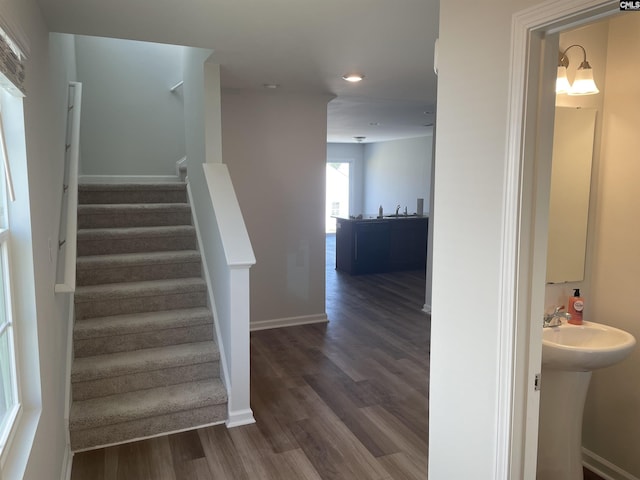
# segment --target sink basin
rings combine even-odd
[[[574,325],[566,323],[556,327],[543,328],[542,353],[542,365],[549,369],[584,372],[610,366],[621,361],[630,354],[636,343],[635,338],[628,332],[609,326],[593,322],[583,322],[583,325]]]
[[[419,216],[415,213],[405,215],[404,213],[399,213],[401,214],[394,214],[384,215],[384,218],[403,218],[414,217]]]

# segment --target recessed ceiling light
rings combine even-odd
[[[367,138],[364,136],[354,136],[353,138],[359,143],[360,143]]]
[[[263,84],[263,87],[267,89],[276,89],[280,87],[280,85],[275,83],[267,83]]]
[[[342,76],[343,79],[350,82],[354,83],[359,82],[364,79],[364,75],[360,74],[353,73],[349,74],[346,74]]]

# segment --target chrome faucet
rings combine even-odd
[[[395,216],[399,216],[399,211],[401,207],[399,204],[398,204],[396,208],[395,215]]]
[[[571,315],[567,312],[563,312],[565,306],[556,306],[553,313],[544,315],[543,324],[543,328],[552,327],[558,326],[562,324],[563,317],[567,321],[571,320]]]

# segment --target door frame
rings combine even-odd
[[[511,478],[535,479],[536,472],[539,407],[539,392],[534,389],[535,376],[541,372],[541,320],[543,316],[551,153],[553,139],[554,91],[559,33],[619,12],[619,2],[608,0],[569,0],[564,2],[548,1],[514,14],[512,18],[512,28],[503,226],[503,255],[501,269],[501,293],[499,383],[497,406],[497,439],[496,478],[507,480]]]

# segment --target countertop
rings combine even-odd
[[[355,217],[353,216],[348,217],[342,216],[333,216],[332,218],[345,221],[356,221],[379,220],[394,220],[401,219],[405,220],[416,219],[422,219],[429,218],[429,214],[423,215],[412,214],[406,215],[401,213],[397,216],[393,214],[385,215],[380,219],[377,214],[363,214],[360,216]]]

